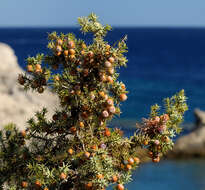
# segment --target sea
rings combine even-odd
[[[184,125],[183,135],[189,132],[195,121],[194,114],[194,109],[199,108],[205,111],[205,28],[119,28],[117,27],[107,34],[106,40],[111,44],[113,44],[127,35],[127,40],[128,52],[126,56],[128,60],[127,67],[122,68],[118,71],[120,74],[120,80],[125,83],[129,92],[127,101],[121,104],[121,109],[122,113],[120,118],[115,118],[114,125],[121,128],[125,131],[125,135],[130,136],[134,131],[135,123],[140,122],[141,118],[149,118],[150,106],[157,103],[161,106],[163,111],[163,99],[171,96],[183,89],[184,89],[187,97],[187,101],[189,108],[184,117]],[[127,189],[140,190],[184,190],[205,190],[205,159],[185,159],[183,160],[164,160],[158,164],[148,163],[141,165],[133,174],[133,181],[126,185]],[[0,28],[0,42],[9,44],[14,50],[20,66],[25,70],[26,64],[25,59],[29,56],[34,56],[38,53],[48,53],[47,44],[47,34],[55,30],[58,34],[72,32],[79,38],[83,38],[89,44],[92,40],[92,36],[81,34],[78,28]]]

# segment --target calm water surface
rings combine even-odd
[[[133,174],[133,181],[125,186],[130,190],[205,190],[205,160],[199,159],[193,159],[189,160],[185,160],[175,161],[177,160],[162,161],[157,164],[151,163],[147,163],[139,167]],[[111,190],[111,188],[108,189]]]
[[[144,165],[140,166],[140,168],[134,173],[133,178],[134,181],[127,185],[128,189],[135,190],[135,189],[144,190],[166,190],[205,190],[205,160],[197,160],[196,159],[192,160],[168,161],[163,161],[158,164],[148,163]]]

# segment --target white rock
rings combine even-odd
[[[25,92],[22,87],[17,83],[18,74],[25,72],[19,67],[14,51],[7,44],[0,43],[0,128],[6,124],[11,122],[16,124],[20,129],[26,128],[26,121],[33,116],[36,111],[40,111],[45,106],[48,110],[48,118],[50,118],[53,113],[58,106],[59,105],[57,96],[53,94],[47,90],[42,94],[36,93],[38,92],[33,92],[29,91]]]

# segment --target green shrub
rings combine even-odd
[[[137,127],[135,134],[129,138],[123,136],[123,132],[117,128],[113,129],[107,127],[112,118],[120,114],[120,104],[127,99],[127,93],[125,85],[118,81],[118,76],[117,69],[122,66],[126,66],[127,59],[123,54],[127,52],[126,37],[113,45],[109,45],[104,38],[111,27],[100,24],[96,15],[92,14],[87,17],[78,18],[82,33],[93,33],[93,41],[90,45],[80,39],[76,39],[74,35],[70,33],[57,35],[56,31],[48,35],[49,42],[47,47],[51,50],[49,55],[38,54],[36,57],[29,57],[27,60],[27,70],[29,74],[20,74],[18,80],[25,90],[31,90],[43,93],[44,89],[49,87],[57,94],[60,101],[60,109],[56,111],[51,120],[46,118],[46,108],[36,113],[34,118],[29,119],[27,128],[23,131],[19,131],[14,124],[7,125],[0,133],[0,185],[7,184],[8,189],[42,189],[47,190],[66,189],[81,190],[85,189],[102,190],[114,183],[114,189],[123,190],[125,184],[131,180],[131,174],[138,166],[141,160],[139,152],[139,148],[146,149],[153,162],[159,162],[161,156],[173,147],[173,143],[172,139],[176,133],[180,132],[179,124],[182,122],[184,113],[187,109],[186,98],[183,90],[171,98],[165,99],[165,112],[160,114],[160,110],[158,105],[151,106],[150,118],[143,120],[141,125]]]

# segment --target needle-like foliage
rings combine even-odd
[[[48,36],[49,41],[48,46],[51,52],[47,55],[39,54],[35,57],[29,57],[27,60],[27,73],[19,75],[18,81],[23,86],[25,90],[32,90],[42,94],[45,88],[50,88],[57,94],[60,101],[59,110],[57,109],[51,120],[46,118],[47,110],[45,109],[38,111],[33,118],[28,120],[28,125],[25,130],[19,131],[14,124],[7,125],[4,130],[0,131],[0,183],[2,186],[6,184],[8,189],[24,189],[63,190],[104,190],[112,184],[114,189],[121,190],[125,189],[123,185],[131,181],[131,173],[139,166],[141,160],[139,152],[139,148],[146,149],[153,162],[159,162],[161,155],[165,153],[173,147],[173,143],[172,139],[180,130],[179,125],[182,121],[184,112],[187,110],[186,99],[183,90],[171,98],[165,99],[165,112],[161,113],[158,105],[152,106],[150,117],[143,120],[141,125],[137,128],[135,134],[129,138],[124,137],[122,131],[117,128],[113,129],[108,127],[109,122],[115,116],[120,114],[120,104],[127,99],[127,93],[125,85],[118,80],[118,76],[117,69],[122,66],[126,66],[127,60],[124,55],[127,51],[126,38],[122,39],[113,46],[104,40],[104,38],[111,27],[102,25],[95,14],[92,14],[87,17],[82,17],[78,19],[82,33],[93,33],[93,40],[91,44],[87,44],[84,40],[78,39],[71,33],[58,35],[55,31]]]

